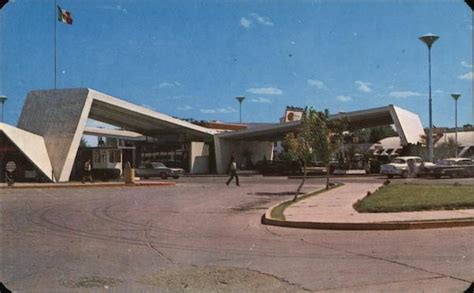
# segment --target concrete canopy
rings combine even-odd
[[[0,131],[4,133],[18,148],[48,179],[52,180],[52,168],[50,160],[43,137],[34,134],[9,125],[0,122]]]
[[[188,134],[200,137],[211,137],[215,132],[209,129],[178,119],[120,99],[89,89],[88,90],[90,95],[93,99],[89,115],[89,118],[120,127],[124,129],[140,133],[149,136],[164,134],[174,134],[179,133]]]
[[[330,115],[330,119],[347,119],[350,129],[357,129],[385,125],[394,124],[403,144],[411,143],[416,144],[424,133],[423,127],[417,114],[408,111],[393,105],[388,106],[363,110]],[[231,140],[273,140],[281,138],[286,133],[297,130],[301,126],[301,121],[294,121],[296,122],[282,123],[269,126],[257,127],[244,130],[219,134],[217,135],[219,138]]]
[[[270,125],[259,126],[237,131],[231,132],[225,132],[216,135],[220,138],[232,140],[248,140],[271,141],[278,140],[283,138],[286,133],[294,131],[298,129],[301,125],[301,121],[292,121],[294,122],[282,123],[277,123]]]
[[[77,89],[43,90],[29,92],[18,123],[18,127],[27,131],[43,136],[51,162],[55,179],[61,182],[68,181],[85,127],[88,118],[118,126],[124,129],[150,136],[162,134],[187,134],[202,138],[211,138],[215,131],[172,117],[87,88],[79,88]]]
[[[251,128],[239,131],[222,133],[215,136],[216,164],[218,173],[224,173],[228,164],[231,154],[238,159],[239,154],[244,150],[252,150],[255,157],[263,157],[264,154],[267,159],[272,159],[273,143],[269,143],[283,138],[286,133],[298,130],[301,125],[302,121],[293,121],[295,122],[283,123]],[[416,144],[424,133],[424,129],[419,118],[416,114],[392,105],[388,106],[358,111],[330,115],[329,119],[347,119],[350,129],[357,129],[385,125],[394,124],[401,141],[403,145],[410,143]],[[247,145],[240,145],[245,141]]]
[[[84,135],[88,135],[105,137],[109,137],[127,140],[138,141],[145,141],[146,137],[139,133],[125,130],[114,129],[104,128],[89,127],[85,127],[84,131]]]

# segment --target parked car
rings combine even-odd
[[[433,176],[436,178],[440,178],[443,176],[449,176],[450,178],[459,177],[474,177],[474,161],[468,158],[448,158],[439,161],[433,166],[427,166],[424,173],[429,176]]]
[[[174,179],[178,179],[184,173],[183,169],[179,168],[169,168],[161,162],[151,162],[149,163],[144,163],[140,164],[138,168],[136,168],[135,173],[138,177],[147,179],[151,177],[161,177],[162,179],[166,179],[169,177],[173,177]]]
[[[393,178],[395,176],[399,176],[406,179],[410,175],[418,175],[421,171],[428,163],[423,163],[423,161],[420,157],[414,156],[400,156],[402,157],[397,157],[393,159],[391,163],[387,164],[380,165],[380,174],[385,175],[389,178]],[[410,170],[410,163],[412,166]]]
[[[301,174],[301,164],[296,161],[276,160],[272,161],[268,160],[264,160],[256,162],[255,169],[259,172],[264,175],[283,175],[287,176],[292,175],[297,175]]]

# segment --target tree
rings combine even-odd
[[[330,179],[330,161],[332,153],[333,153],[339,150],[343,142],[343,133],[346,129],[348,125],[347,120],[337,119],[329,120],[329,112],[317,112],[311,109],[311,116],[313,116],[312,138],[312,145],[316,158],[324,163],[326,167],[326,189],[329,189]]]
[[[448,138],[448,140],[439,144],[434,150],[434,154],[437,159],[442,159],[451,157],[455,157],[457,153],[460,146],[460,145],[456,143],[455,139],[451,137],[452,138]]]
[[[369,135],[368,142],[371,143],[376,143],[380,141],[382,139],[389,137],[396,136],[397,134],[393,129],[391,126],[387,125],[386,126],[382,126],[372,127],[369,129]]]
[[[353,166],[352,165],[357,154],[361,152],[360,148],[351,143],[345,150],[345,154],[348,164],[348,169],[351,170]]]
[[[318,112],[313,109],[305,110],[302,119],[302,126],[297,134],[290,133],[285,136],[284,143],[289,154],[300,161],[303,167],[303,177],[301,182],[297,189],[294,199],[295,201],[304,184],[307,176],[307,166],[309,161],[314,158],[323,162],[327,170],[326,189],[329,189],[330,167],[330,162],[331,154],[339,149],[343,141],[343,132],[346,127],[347,123],[341,120],[329,120],[329,114],[327,111],[323,112]]]
[[[82,137],[80,141],[80,147],[85,148],[89,147],[88,141],[83,137]]]
[[[302,118],[302,126],[297,135],[290,133],[286,134],[283,143],[285,149],[292,158],[298,160],[302,164],[303,168],[303,177],[301,182],[296,191],[293,201],[295,201],[301,190],[305,182],[307,174],[307,167],[308,163],[312,158],[312,151],[311,146],[313,138],[311,130],[314,123],[311,118],[312,118],[305,109]]]

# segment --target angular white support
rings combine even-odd
[[[18,128],[34,133],[43,137],[47,148],[56,182],[68,182],[80,142],[92,103],[92,98],[88,97],[89,89],[70,89],[65,90],[32,91],[28,94],[18,124]]]
[[[53,181],[52,172],[52,168],[50,160],[43,137],[3,123],[0,123],[0,129],[24,154],[46,177]]]

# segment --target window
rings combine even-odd
[[[109,153],[109,162],[112,163],[120,163],[121,161],[121,154],[120,150],[110,150]]]

